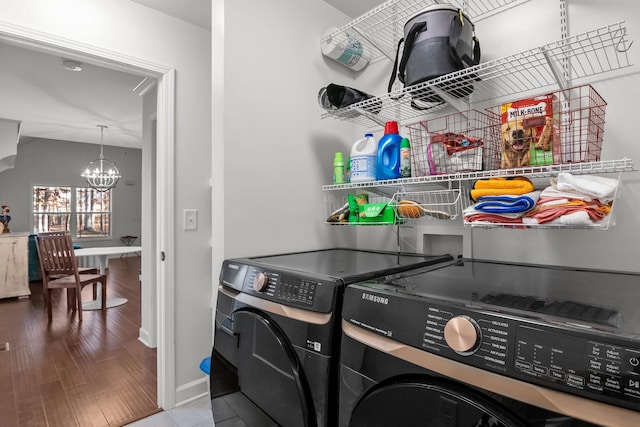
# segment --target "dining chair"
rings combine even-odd
[[[40,263],[42,275],[44,299],[48,310],[48,319],[52,320],[52,303],[50,293],[51,289],[67,289],[67,307],[78,312],[79,321],[82,321],[82,289],[87,285],[93,285],[95,296],[97,283],[101,283],[102,301],[102,310],[106,309],[106,275],[95,272],[82,271],[78,268],[71,237],[68,233],[59,233],[40,233],[36,235],[36,246]]]
[[[94,266],[88,267],[82,267],[78,266],[78,272],[81,274],[95,274],[99,273],[99,268]],[[62,235],[67,235],[70,233],[66,231],[50,231],[48,232],[42,232],[37,234],[43,236]],[[94,283],[93,290],[93,299],[95,300],[97,296],[96,287]],[[48,299],[48,293],[44,292],[43,293],[45,300],[45,304],[48,304],[47,297]],[[49,277],[51,279],[59,278],[63,276],[59,276],[54,275]],[[76,248],[74,244],[74,249]],[[36,250],[37,253],[37,247]],[[69,294],[68,297],[69,300]]]

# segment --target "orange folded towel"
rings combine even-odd
[[[486,196],[513,195],[521,195],[534,191],[534,187],[531,181],[525,177],[505,178],[498,177],[480,180],[479,180],[474,183],[474,188],[470,191],[471,198],[477,202],[479,197]]]

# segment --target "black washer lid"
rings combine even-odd
[[[332,248],[328,249],[298,252],[274,255],[260,256],[244,258],[244,261],[267,268],[295,271],[314,276],[327,276],[340,279],[346,284],[400,272],[410,269],[433,265],[438,263],[454,261],[450,255],[424,255],[399,252],[364,250],[345,248]]]
[[[562,322],[640,338],[640,274],[636,273],[576,268],[462,259],[444,266],[423,270],[414,270],[400,274],[389,279],[378,279],[371,282],[372,288],[403,295],[433,299],[458,305],[535,318],[545,321]]]

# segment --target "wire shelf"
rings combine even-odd
[[[566,87],[566,83],[563,79],[563,64],[567,64],[569,73],[575,83],[585,78],[631,66],[628,55],[628,50],[632,43],[627,37],[625,21],[617,23],[522,52],[486,62],[412,86],[360,102],[341,109],[324,113],[322,117],[349,121],[367,126],[378,125],[387,121],[400,121],[412,119],[440,110],[448,103],[465,105],[467,110],[471,104],[526,94],[538,94]],[[381,111],[375,115],[364,110],[371,107],[375,104],[376,108],[382,105]],[[415,109],[411,102],[420,104],[421,109]],[[469,96],[459,96],[471,92]]]
[[[348,36],[356,34],[365,39],[370,48],[371,62],[387,57],[393,60],[399,39],[398,35],[403,33],[404,24],[413,16],[432,6],[440,4],[439,0],[390,0],[373,9],[330,34],[321,39],[321,44],[333,38],[339,38],[342,34]],[[494,13],[523,2],[523,0],[481,0],[472,2],[453,0],[448,2],[464,11],[475,23]]]
[[[569,172],[573,174],[597,174],[627,172],[637,171],[631,159],[624,158],[617,160],[606,160],[595,162],[573,163],[550,165],[532,166],[520,168],[464,172],[452,174],[427,176],[365,182],[328,185],[322,186],[323,191],[347,190],[352,189],[381,189],[387,188],[395,193],[394,189],[412,189],[416,187],[421,187],[446,184],[453,182],[467,181],[495,177],[503,177],[526,176],[530,178],[544,178],[554,176],[561,172]]]
[[[424,219],[433,220],[451,220],[458,217],[460,210],[461,189],[452,189],[450,190],[439,190],[412,192],[397,192],[391,199],[390,204],[396,211],[396,216],[402,219],[404,223],[420,222]]]

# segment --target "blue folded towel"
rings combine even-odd
[[[510,195],[488,196],[483,196],[478,198],[478,203],[474,207],[476,210],[488,213],[496,213],[500,214],[505,213],[524,213],[532,209],[540,198],[540,191],[536,191],[520,195]]]

